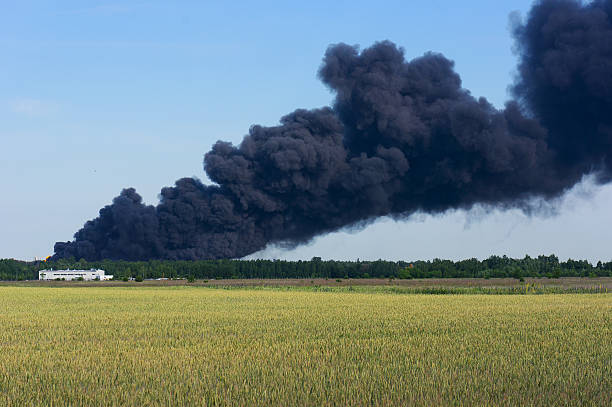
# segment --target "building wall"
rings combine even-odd
[[[89,281],[94,280],[104,280],[111,279],[113,276],[105,276],[104,270],[43,270],[39,272],[39,280],[57,280],[55,279],[75,280],[81,277],[85,280]]]

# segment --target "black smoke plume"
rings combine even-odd
[[[162,190],[158,206],[146,206],[134,189],[126,189],[76,234],[73,242],[57,242],[54,256],[95,259],[197,259],[241,257],[264,248],[269,243],[296,245],[317,235],[385,216],[402,218],[416,211],[437,212],[481,204],[502,207],[522,207],[533,197],[548,199],[559,196],[589,173],[601,183],[611,180],[612,140],[612,0],[601,0],[585,4],[575,0],[544,0],[535,3],[525,21],[513,28],[519,61],[516,83],[512,88],[515,99],[499,111],[483,98],[477,99],[461,86],[460,76],[453,70],[453,62],[434,52],[406,62],[402,49],[385,40],[359,52],[357,48],[342,44],[328,48],[318,75],[336,95],[332,109],[298,110],[282,118],[279,127],[253,126],[238,147],[219,140],[204,157],[204,169],[215,185],[205,185],[196,179],[185,178]]]

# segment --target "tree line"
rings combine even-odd
[[[116,279],[181,278],[209,279],[290,278],[423,278],[461,278],[546,277],[551,278],[612,276],[612,262],[592,264],[586,260],[569,260],[561,262],[556,255],[533,257],[527,256],[519,260],[503,256],[492,256],[484,260],[472,259],[457,261],[437,259],[425,261],[339,261],[331,260],[325,261],[317,257],[304,261],[264,260],[210,260],[188,261],[154,260],[137,262],[116,260],[90,261],[70,259],[62,259],[55,261],[33,261],[29,262],[10,259],[0,259],[0,280],[31,280],[38,279],[38,271],[45,269],[103,269],[108,274],[112,274]]]

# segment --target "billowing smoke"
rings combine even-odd
[[[535,3],[525,22],[514,27],[519,62],[516,82],[512,89],[515,99],[499,111],[483,98],[476,99],[461,87],[460,77],[453,69],[453,62],[433,52],[407,62],[401,49],[386,40],[362,51],[344,44],[331,46],[326,53],[318,76],[337,95],[332,108],[296,111],[282,118],[279,127],[253,126],[238,147],[219,140],[204,157],[204,169],[215,185],[205,185],[196,179],[184,178],[162,191],[158,206],[146,206],[134,189],[126,189],[75,235],[75,241],[55,244],[55,257],[134,259],[170,258],[177,259],[238,258],[259,250],[271,243],[293,245],[305,242],[314,236],[384,216],[404,217],[418,211],[433,213],[480,204],[507,207],[523,207],[531,198],[557,198],[587,174],[594,174],[600,183],[610,181],[612,153],[612,0],[601,0],[586,4],[576,0],[546,0]]]

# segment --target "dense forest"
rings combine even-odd
[[[561,263],[556,255],[533,257],[526,256],[521,259],[493,256],[481,261],[475,258],[458,261],[435,259],[431,261],[346,261],[322,260],[317,257],[307,261],[257,260],[227,260],[171,261],[159,260],[140,262],[117,261],[109,260],[90,262],[84,260],[62,259],[55,261],[36,261],[28,262],[9,259],[0,259],[0,280],[29,280],[38,279],[38,271],[45,269],[83,269],[100,268],[113,275],[116,279],[181,278],[210,279],[247,278],[417,278],[455,278],[546,277],[550,278],[612,276],[612,262],[592,264],[585,260],[568,260]]]

